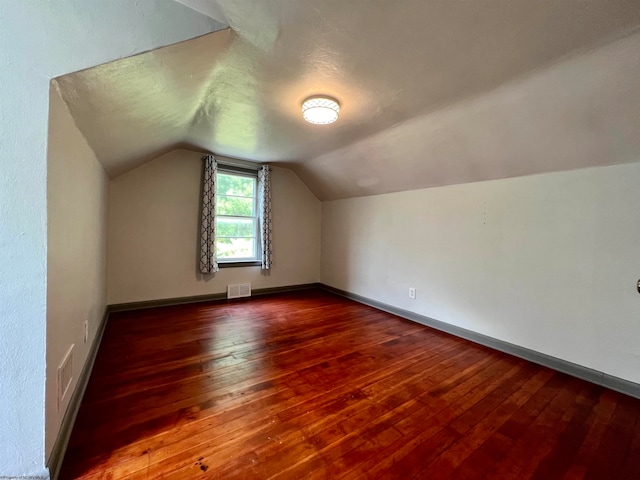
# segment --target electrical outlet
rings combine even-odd
[[[412,299],[416,299],[416,289],[412,287],[410,287],[409,290],[409,298]]]
[[[84,342],[85,344],[88,340],[89,336],[89,327],[88,320],[85,320],[84,325]]]

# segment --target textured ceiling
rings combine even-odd
[[[608,103],[596,103],[596,115],[605,116],[604,133],[618,124],[611,106],[627,109],[621,118],[635,122],[638,118],[638,90],[623,82],[615,99],[606,94],[622,75],[635,75],[633,32],[640,26],[640,2],[633,0],[485,0],[472,2],[445,0],[354,0],[179,0],[186,5],[232,27],[202,37],[58,78],[56,82],[77,124],[110,175],[118,175],[174,147],[190,147],[241,159],[276,162],[291,166],[321,199],[333,199],[608,163],[580,159],[581,149],[532,162],[530,149],[520,156],[520,149],[548,141],[531,135],[555,134],[551,126],[567,127],[561,119],[582,119],[581,104],[595,92],[605,95]],[[301,118],[300,105],[305,97],[322,92],[338,98],[342,106],[339,122],[326,126],[307,125]],[[615,42],[632,61],[606,55],[607,43],[627,35],[632,39]],[[612,73],[596,74],[585,90],[563,82],[581,82],[593,73],[589,68],[613,68]],[[634,155],[634,141],[624,149],[617,161]],[[391,161],[400,168],[392,175],[384,174]],[[571,149],[565,138],[558,138],[557,148]],[[607,144],[620,136],[594,139]],[[584,139],[576,131],[570,138],[571,142]],[[523,113],[522,104],[533,110],[533,115]],[[542,104],[557,113],[540,112]],[[542,156],[554,151],[532,149]]]

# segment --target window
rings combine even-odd
[[[233,263],[240,263],[244,264],[259,262],[259,226],[257,196],[257,172],[248,170],[219,166],[216,180],[216,254],[220,266],[229,266]]]

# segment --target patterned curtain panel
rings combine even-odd
[[[271,197],[270,174],[270,167],[267,165],[262,165],[258,173],[258,195],[260,214],[262,270],[269,270],[273,263],[272,246],[272,216]]]
[[[215,244],[216,232],[216,223],[215,219],[216,207],[216,183],[217,163],[213,155],[208,155],[203,157],[204,165],[202,181],[202,207],[200,242],[200,272],[206,274],[217,272],[219,269],[216,256],[216,248]]]

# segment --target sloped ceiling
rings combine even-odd
[[[321,199],[333,199],[589,166],[640,160],[640,145],[635,134],[640,123],[640,94],[634,81],[640,74],[640,34],[640,2],[632,0],[482,0],[471,2],[444,0],[358,1],[326,0],[180,0],[184,4],[231,27],[195,39],[58,78],[56,82],[78,126],[111,176],[121,174],[168,150],[183,146],[247,160],[276,162],[293,168]],[[333,96],[341,101],[340,121],[323,127],[307,124],[301,119],[300,104],[307,96],[321,93]]]

